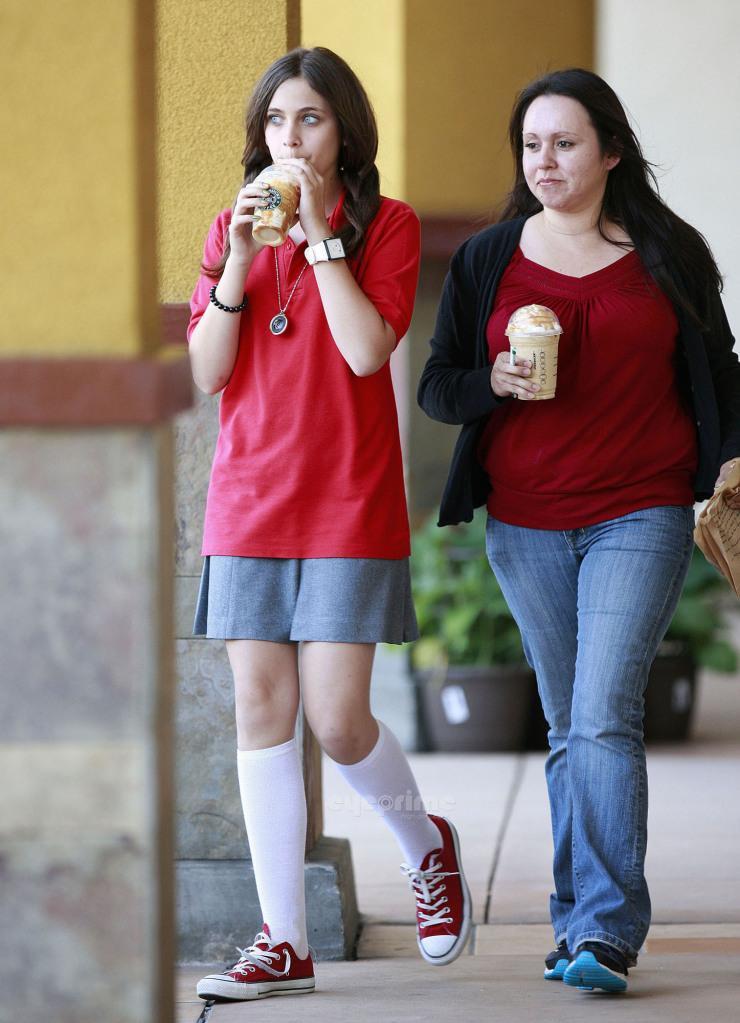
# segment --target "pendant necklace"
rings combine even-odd
[[[269,329],[273,335],[280,335],[284,333],[288,327],[288,320],[285,314],[303,274],[308,267],[308,263],[302,268],[284,306],[282,305],[277,252],[273,249],[275,261],[276,278],[279,313],[272,318],[269,325]]]

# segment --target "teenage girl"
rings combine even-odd
[[[188,332],[193,376],[202,392],[221,393],[219,434],[208,492],[203,545],[204,564],[193,633],[225,641],[235,685],[238,778],[264,927],[231,968],[200,980],[196,991],[203,998],[249,999],[314,990],[314,970],[307,941],[304,889],[306,807],[300,758],[294,735],[300,695],[311,730],[353,789],[374,804],[398,841],[416,899],[418,943],[422,956],[433,965],[451,963],[463,950],[470,930],[470,897],[461,869],[457,834],[449,821],[425,812],[410,767],[395,736],[370,713],[369,686],[376,642],[403,643],[418,636],[408,577],[409,534],[398,427],[388,359],[410,323],[419,267],[419,222],[407,204],[380,196],[376,165],[377,128],[367,95],[351,68],[332,51],[295,49],[270,66],[257,84],[247,110],[243,184],[232,210],[221,211],[209,229]],[[268,196],[254,181],[262,169],[276,162],[288,167],[300,184],[299,212],[285,244],[277,249],[261,247],[251,229]]]

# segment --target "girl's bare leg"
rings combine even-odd
[[[369,802],[391,828],[407,861],[418,867],[428,853],[442,844],[439,831],[427,814],[408,761],[395,736],[372,715],[370,707],[370,681],[375,645],[362,644],[306,642],[300,646],[300,671],[304,710],[310,726],[327,755],[336,762],[340,772],[355,791]]]

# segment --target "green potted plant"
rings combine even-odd
[[[411,669],[416,691],[420,747],[449,751],[481,751],[522,749],[535,679],[525,660],[518,629],[485,556],[485,514],[479,511],[472,523],[440,529],[432,517],[414,534],[411,564],[414,595],[420,638],[411,649]]]
[[[695,547],[684,587],[675,613],[650,673],[646,694],[644,727],[646,742],[682,741],[688,737],[696,699],[698,667],[729,673],[737,671],[738,661],[737,652],[726,637],[726,626],[722,609],[730,589],[725,579],[708,563],[699,549]]]
[[[416,693],[418,746],[442,750],[545,749],[547,726],[539,704],[534,677],[525,660],[518,630],[485,556],[485,514],[479,511],[471,524],[440,529],[432,516],[414,535],[411,567],[420,638],[411,648],[411,671]],[[726,581],[695,547],[678,607],[650,672],[646,694],[644,730],[646,742],[675,742],[687,739],[696,702],[698,668],[730,673],[738,669],[738,653],[727,639],[723,608],[730,591]]]

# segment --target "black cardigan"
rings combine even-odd
[[[432,419],[451,424],[462,424],[441,502],[439,526],[472,520],[475,507],[485,504],[491,485],[476,456],[481,433],[491,414],[511,398],[497,398],[490,386],[491,368],[486,333],[499,281],[517,247],[526,216],[489,227],[464,242],[454,254],[444,286],[429,357],[419,382],[418,403]],[[698,466],[694,484],[696,500],[710,497],[721,463],[740,454],[740,365],[733,351],[734,342],[718,292],[692,296],[704,313],[710,328],[702,332],[676,307],[680,336],[679,384],[693,411],[698,437]]]

